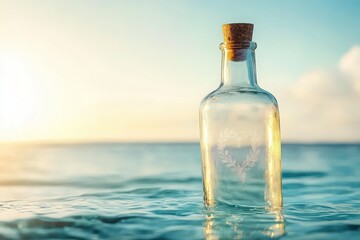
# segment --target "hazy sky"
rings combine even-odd
[[[198,106],[203,97],[220,84],[220,51],[218,47],[222,40],[221,25],[230,22],[250,22],[255,24],[254,41],[258,43],[256,54],[259,85],[271,92],[277,97],[280,106],[282,137],[285,141],[315,142],[320,141],[360,141],[360,1],[320,1],[112,1],[65,1],[61,0],[37,1],[0,0],[0,140],[73,141],[119,140],[124,141],[198,141]]]

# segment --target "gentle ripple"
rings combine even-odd
[[[360,237],[360,159],[360,145],[283,145],[283,182],[284,208],[282,213],[276,212],[271,214],[259,210],[219,206],[215,209],[206,209],[203,205],[199,146],[195,144],[83,144],[74,145],[2,146],[0,153],[2,174],[0,176],[0,239],[266,239],[270,238],[293,239],[356,239]]]

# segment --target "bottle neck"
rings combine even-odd
[[[220,48],[222,51],[222,81],[220,85],[230,87],[257,87],[256,70],[255,57],[255,53],[256,43],[252,42],[244,43],[238,45],[234,45],[226,46],[226,44],[221,44]]]

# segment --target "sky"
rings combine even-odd
[[[282,139],[288,142],[360,142],[360,1],[309,0],[299,1],[136,1],[70,1],[0,0],[0,141],[198,141],[198,105],[206,94],[217,88],[220,82],[221,56],[219,45],[222,40],[221,26],[225,23],[240,22],[252,22],[255,26],[253,39],[258,45],[256,54],[258,82],[261,87],[271,92],[278,100],[280,108]]]

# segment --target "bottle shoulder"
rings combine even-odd
[[[276,98],[269,92],[259,87],[221,87],[221,86],[209,94],[202,100],[201,105],[202,106],[210,104],[243,103],[255,103],[259,104],[259,103],[275,105],[278,108],[278,104]]]

